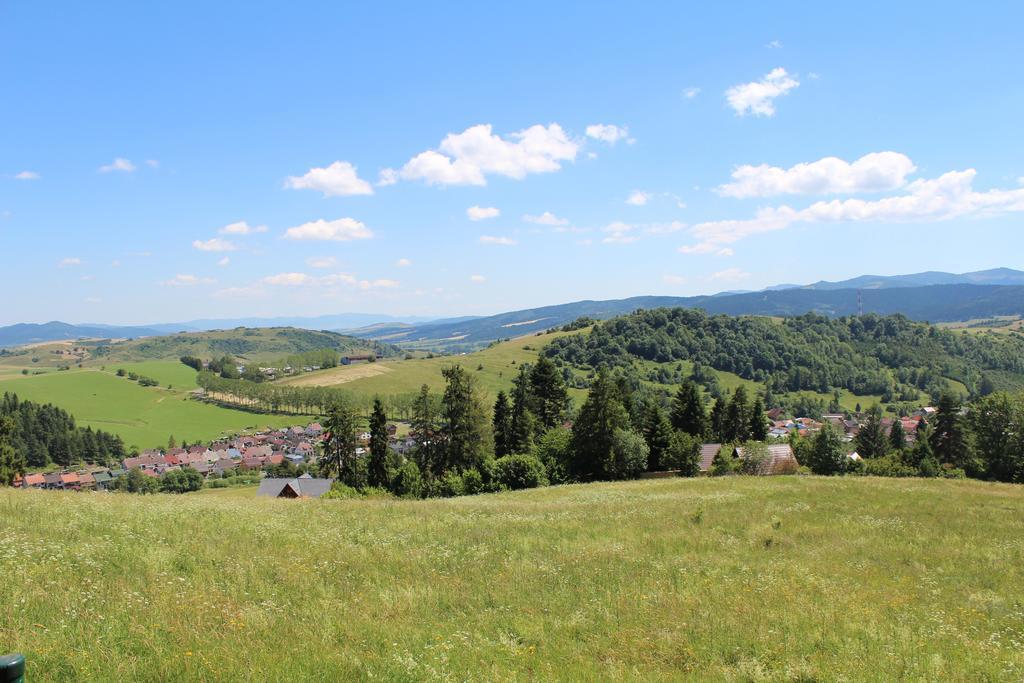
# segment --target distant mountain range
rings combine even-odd
[[[60,322],[15,325],[0,328],[0,347],[88,337],[137,337],[241,327],[287,327],[338,331],[362,338],[390,342],[410,348],[459,351],[475,349],[497,339],[525,335],[566,324],[581,317],[605,319],[643,308],[668,307],[693,307],[724,314],[790,316],[812,311],[831,316],[852,315],[861,310],[883,314],[901,313],[913,319],[939,322],[1024,314],[1024,272],[1005,268],[960,274],[932,272],[892,276],[867,275],[838,282],[823,281],[807,285],[779,285],[757,292],[725,292],[713,295],[687,297],[645,296],[603,301],[581,301],[486,316],[437,319],[354,313],[308,317],[209,319],[134,327],[98,325],[71,325]]]
[[[1024,315],[1024,286],[952,284],[868,289],[814,289],[800,288],[706,296],[684,297],[647,296],[605,301],[583,301],[512,312],[460,322],[437,321],[421,325],[380,325],[348,331],[353,336],[384,341],[412,348],[463,351],[478,347],[496,339],[525,335],[560,326],[584,316],[600,320],[622,315],[643,308],[672,307],[701,308],[713,314],[791,316],[812,312],[830,316],[856,315],[860,310],[884,314],[901,313],[912,319],[931,322],[956,321],[1007,315]]]

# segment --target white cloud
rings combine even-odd
[[[269,285],[278,286],[299,286],[311,284],[315,282],[314,278],[304,273],[294,272],[286,272],[264,277],[262,282]]]
[[[486,281],[486,279],[483,275],[475,274],[469,277],[469,281],[476,283],[482,283]]]
[[[690,231],[697,243],[679,248],[681,252],[690,254],[713,253],[750,236],[782,230],[798,223],[880,222],[887,223],[933,222],[959,218],[980,218],[1009,213],[1024,212],[1024,189],[975,191],[972,186],[976,173],[973,168],[962,171],[952,171],[934,179],[919,179],[907,185],[903,193],[874,200],[851,199],[819,201],[801,210],[784,205],[762,208],[751,219],[714,221],[696,224]]]
[[[758,166],[746,165],[737,167],[731,175],[734,182],[721,185],[714,190],[720,195],[737,198],[766,197],[784,194],[827,194],[890,191],[905,186],[908,175],[916,171],[916,166],[905,154],[889,151],[866,154],[852,163],[835,157],[826,157],[814,162],[797,164],[787,169],[762,164]]]
[[[647,234],[657,235],[674,233],[683,230],[687,227],[686,223],[679,221],[673,221],[665,223],[655,223],[649,224],[644,228],[644,232]]]
[[[326,196],[338,196],[369,195],[373,194],[372,186],[364,180],[358,177],[357,170],[352,164],[346,161],[336,161],[325,168],[312,168],[305,174],[301,176],[289,176],[285,182],[285,187],[291,189],[307,189],[321,192]]]
[[[264,233],[268,231],[267,226],[263,225],[251,226],[245,221],[239,221],[227,225],[221,228],[218,232],[221,234],[246,235],[257,233]]]
[[[472,206],[467,209],[466,212],[469,219],[473,221],[477,221],[496,217],[500,215],[500,209],[493,207],[488,207]]]
[[[265,290],[257,286],[243,286],[241,287],[230,287],[213,292],[213,296],[219,298],[255,298],[265,296]]]
[[[58,267],[62,268],[74,266],[78,266],[82,264],[82,260],[77,257],[67,257],[58,262]]]
[[[645,206],[653,196],[651,193],[639,190],[634,190],[625,201],[626,204],[637,206]]]
[[[145,164],[151,168],[159,168],[160,164],[159,160],[151,159],[145,160]]]
[[[771,49],[780,49],[783,47],[782,42],[776,39],[771,41],[765,45],[766,48]]]
[[[107,173],[116,171],[123,172],[133,172],[136,170],[136,166],[128,159],[118,157],[110,164],[99,167],[98,171],[102,173]]]
[[[692,99],[701,93],[701,88],[697,87],[688,87],[683,92],[683,96],[688,99]]]
[[[336,264],[336,258],[332,256],[328,256],[324,257],[311,257],[306,259],[306,264],[313,268],[321,269],[334,267]]]
[[[377,279],[370,281],[364,280],[360,281],[359,286],[362,289],[391,289],[399,287],[401,285],[398,281],[390,279]]]
[[[687,278],[682,276],[666,274],[662,277],[662,281],[666,284],[673,285],[681,285],[687,283]]]
[[[516,241],[508,237],[484,235],[479,238],[479,242],[482,244],[487,244],[505,246],[513,246],[517,244]]]
[[[396,266],[401,267],[408,267],[412,265],[412,261],[407,258],[399,258],[395,263]]]
[[[101,298],[95,297],[86,297],[88,298],[84,299],[85,303],[93,304],[97,304],[102,302]]]
[[[227,252],[234,251],[238,248],[231,242],[221,238],[212,238],[204,241],[200,240],[193,241],[192,245],[195,249],[206,252]]]
[[[178,274],[175,277],[161,283],[166,286],[187,286],[206,285],[216,283],[213,279],[202,277],[190,274]]]
[[[229,265],[230,261],[230,257],[224,256],[226,257],[221,258],[217,263],[217,265],[223,267]]]
[[[461,133],[449,133],[436,150],[427,150],[410,159],[398,174],[405,180],[422,180],[429,184],[452,185],[486,185],[486,175],[495,174],[521,180],[529,173],[546,173],[561,169],[560,162],[575,160],[580,145],[569,139],[558,124],[538,125],[510,134],[505,139],[493,133],[490,123],[472,126]]]
[[[601,240],[603,243],[612,244],[628,244],[636,241],[639,239],[636,235],[631,234],[635,226],[619,221],[609,224],[601,230],[609,235]]]
[[[391,168],[385,168],[380,171],[377,184],[379,186],[388,186],[396,184],[400,177],[399,171]]]
[[[766,74],[761,80],[733,86],[726,91],[726,97],[729,105],[741,116],[748,113],[758,116],[773,116],[775,112],[773,100],[786,94],[791,90],[799,86],[799,81],[793,76],[787,73],[784,68],[779,67]]]
[[[41,178],[40,174],[36,172],[32,171],[25,170],[18,173],[14,176],[15,179],[20,180],[37,180]]]
[[[737,268],[729,268],[724,270],[713,273],[710,277],[711,280],[720,281],[736,281],[745,279],[751,276],[749,273]]]
[[[631,144],[636,140],[629,137],[628,128],[609,124],[594,124],[586,127],[585,134],[589,137],[613,145],[620,140],[624,140]]]
[[[329,221],[321,219],[286,229],[284,239],[297,240],[348,241],[373,238],[373,233],[361,222],[348,217]]]
[[[548,211],[546,211],[539,215],[531,215],[527,214],[522,217],[525,222],[542,225],[553,226],[561,226],[568,225],[570,221],[567,219],[558,217]]]

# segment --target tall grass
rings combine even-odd
[[[1024,488],[973,482],[785,477],[648,481],[556,487],[525,492],[420,502],[382,500],[283,501],[215,495],[147,496],[0,490],[0,576],[6,597],[0,607],[0,650],[26,652],[31,680],[609,680],[779,680],[1021,680],[1024,670]]]

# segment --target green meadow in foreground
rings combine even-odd
[[[676,479],[555,487],[524,492],[419,502],[394,500],[302,501],[255,499],[252,488],[223,495],[147,496],[0,490],[0,578],[6,595],[0,610],[0,649],[27,654],[31,681],[82,679],[119,680],[518,680],[678,679],[1021,680],[1024,663],[1024,487],[967,481],[792,477]]]

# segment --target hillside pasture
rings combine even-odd
[[[293,425],[305,421],[303,416],[261,415],[222,407],[191,399],[188,389],[195,386],[194,371],[179,363],[157,363],[124,364],[140,373],[174,385],[174,390],[166,390],[166,383],[159,387],[143,387],[125,377],[116,377],[113,366],[108,366],[106,371],[95,369],[72,370],[32,376],[0,376],[0,392],[13,392],[22,399],[42,403],[51,403],[71,412],[78,424],[104,430],[121,436],[127,446],[142,448],[165,446],[171,434],[179,441],[210,441],[223,435],[270,426],[276,427]]]
[[[176,496],[0,490],[0,578],[10,598],[0,605],[0,647],[26,653],[30,680],[647,680],[1022,680],[1024,670],[1024,487],[968,481],[796,477],[673,479],[554,487],[525,492],[425,501],[382,500],[308,501],[255,499],[252,489]]]

